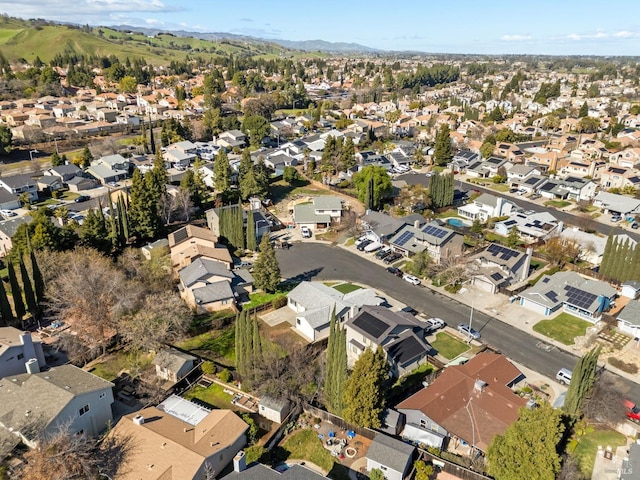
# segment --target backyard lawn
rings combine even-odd
[[[270,293],[260,292],[256,292],[249,294],[250,301],[243,305],[243,309],[250,309],[257,306],[270,302],[279,297],[283,297],[286,295],[281,292]]]
[[[450,360],[455,358],[464,352],[470,349],[468,345],[445,332],[441,332],[436,335],[436,340],[431,343],[432,347],[442,356],[447,359]]]
[[[586,433],[577,439],[572,439],[569,445],[569,450],[573,456],[577,461],[581,471],[587,478],[591,478],[597,452],[599,446],[605,448],[610,445],[615,453],[616,446],[626,445],[626,439],[624,435],[614,430],[608,428],[600,429],[590,425],[586,427]]]
[[[203,356],[215,359],[227,365],[235,365],[235,326],[231,325],[223,328],[209,331],[176,344],[178,347],[188,351],[202,352]]]
[[[585,320],[580,319],[567,313],[563,312],[555,318],[551,320],[542,320],[534,325],[533,330],[555,340],[567,345],[573,345],[575,337],[584,335],[591,323]]]
[[[232,396],[224,392],[224,387],[218,384],[214,383],[207,388],[196,386],[184,394],[184,397],[189,400],[195,398],[205,402],[220,409],[227,409],[236,410],[237,408],[231,402]]]
[[[329,451],[324,448],[315,431],[311,430],[302,430],[295,433],[284,442],[277,450],[276,454],[280,460],[284,461],[289,458],[294,459],[301,459],[313,463],[329,473],[329,478],[336,480],[349,480],[348,470],[342,465],[334,460]]]

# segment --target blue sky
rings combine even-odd
[[[125,24],[160,28],[170,30],[181,29],[205,32],[228,32],[265,38],[293,40],[310,40],[319,39],[336,42],[353,42],[385,50],[414,50],[445,53],[526,54],[640,55],[640,0],[620,0],[614,4],[591,0],[520,1],[476,0],[439,1],[427,0],[384,1],[378,0],[327,0],[315,2],[284,0],[69,0],[0,0],[0,12],[24,18],[39,18],[95,25]]]

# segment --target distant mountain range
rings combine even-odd
[[[118,25],[109,27],[117,30],[139,32],[149,36],[161,33],[169,33],[179,37],[191,37],[199,39],[214,41],[220,41],[225,39],[253,43],[269,43],[276,44],[289,49],[305,51],[318,51],[332,53],[370,53],[383,52],[380,50],[355,43],[335,42],[330,42],[322,40],[313,40],[297,41],[274,39],[268,39],[236,34],[225,32],[214,32],[206,33],[181,30],[164,30],[145,27],[138,27],[127,25]]]

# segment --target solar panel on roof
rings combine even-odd
[[[174,232],[173,236],[175,244],[177,244],[187,239],[188,235],[186,227],[184,227]]]
[[[501,280],[503,277],[500,273],[496,272],[491,275],[491,278],[497,281]]]
[[[557,302],[557,296],[556,292],[552,291],[550,291],[545,293],[545,296],[554,302]]]
[[[425,347],[417,340],[413,337],[409,337],[389,347],[389,354],[399,365],[414,359],[417,356],[425,352]]]
[[[590,307],[597,298],[597,295],[589,292],[584,291],[575,287],[567,285],[564,290],[567,292],[567,302],[579,308],[586,309]]]
[[[431,225],[428,225],[423,228],[422,232],[433,236],[437,238],[443,238],[449,233],[445,230]]]
[[[414,237],[414,233],[412,232],[405,232],[400,235],[400,236],[395,242],[396,245],[400,246],[404,246],[410,239]]]
[[[353,321],[353,325],[366,332],[376,338],[379,338],[389,327],[389,325],[378,318],[374,316],[367,312],[361,312]]]
[[[545,278],[541,281],[544,283],[548,283],[550,280],[550,278],[546,277],[548,278]]]

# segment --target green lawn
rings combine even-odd
[[[509,185],[505,184],[495,184],[490,187],[493,190],[500,192],[505,192],[509,191],[510,187]]]
[[[199,386],[194,386],[192,389],[185,393],[184,397],[189,400],[195,398],[205,402],[215,407],[222,409],[228,409],[235,410],[236,408],[231,402],[232,396],[224,392],[224,387],[214,382],[210,387],[206,388]]]
[[[281,446],[281,453],[287,458],[307,460],[315,464],[324,470],[328,472],[333,469],[335,461],[328,450],[324,448],[317,434],[314,430],[302,430],[295,433],[284,442]]]
[[[212,355],[207,355],[213,358],[217,358],[226,360],[226,362],[222,362],[233,366],[235,362],[235,326],[231,325],[221,329],[213,330],[177,343],[178,347],[188,351],[192,351],[205,350],[212,353]]]
[[[571,454],[577,461],[583,474],[588,478],[591,478],[597,452],[598,446],[602,446],[603,449],[610,445],[615,453],[616,447],[626,444],[626,439],[624,435],[612,429],[597,429],[589,424],[584,435],[576,439],[572,439],[568,449]]]
[[[544,201],[544,205],[548,207],[560,208],[564,208],[572,204],[568,201],[554,200],[550,200],[545,202]]]
[[[270,302],[279,297],[286,296],[281,292],[272,293],[258,292],[254,292],[249,295],[250,301],[249,303],[243,305],[243,309],[250,309],[257,306]]]
[[[571,315],[567,313],[563,312],[555,318],[551,320],[542,320],[534,325],[533,329],[537,332],[556,340],[566,345],[573,345],[575,336],[583,336],[591,323]]]
[[[344,284],[340,284],[333,286],[333,288],[344,294],[346,294],[357,290],[363,288],[359,286],[351,283],[342,283]]]
[[[441,332],[436,335],[436,340],[430,343],[436,351],[437,350],[440,355],[449,360],[453,359],[471,348],[468,345],[445,332]]]

